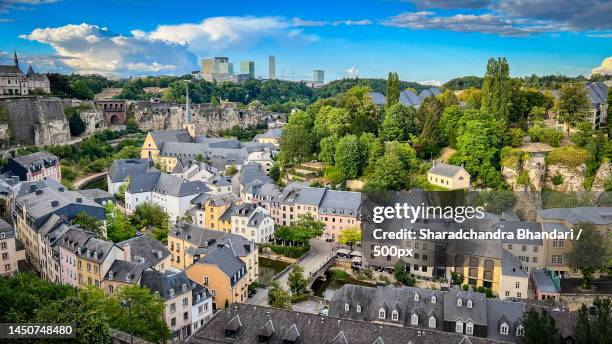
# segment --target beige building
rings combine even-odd
[[[0,95],[27,95],[35,91],[47,93],[50,93],[50,82],[47,76],[44,74],[35,73],[30,65],[26,74],[23,73],[19,65],[18,57],[16,52],[14,52],[13,63],[12,65],[0,65]]]
[[[463,166],[456,166],[440,162],[434,161],[432,166],[427,173],[427,180],[432,184],[447,189],[451,190],[468,189],[470,185],[470,175]]]
[[[10,276],[17,272],[18,272],[18,262],[21,260],[25,260],[25,252],[20,242],[15,239],[15,231],[12,226],[0,218],[0,276]]]
[[[504,249],[502,259],[502,271],[500,285],[499,298],[503,300],[507,298],[528,298],[528,293],[529,277],[527,272],[524,269],[520,260],[511,253]]]

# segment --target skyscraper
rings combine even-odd
[[[213,57],[215,58],[203,59],[201,61],[201,77],[206,80],[211,81],[214,79],[221,77],[225,77],[229,74],[233,74],[231,73],[232,68],[230,65],[228,57]]]
[[[313,81],[316,82],[320,83],[324,83],[324,71],[322,70],[313,70]]]
[[[241,74],[247,74],[251,77],[254,77],[255,75],[255,65],[253,61],[242,61],[240,65],[240,70]]]
[[[271,55],[269,57],[269,79],[271,79],[271,80],[276,78],[275,73],[275,56]]]

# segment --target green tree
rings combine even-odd
[[[79,136],[85,132],[86,126],[85,122],[82,119],[79,112],[78,111],[74,113],[68,118],[70,132],[72,136]]]
[[[595,344],[594,338],[591,327],[590,322],[588,309],[586,305],[583,303],[578,312],[578,318],[576,324],[575,338],[577,343],[584,344]]]
[[[84,100],[88,100],[93,99],[94,94],[90,88],[89,87],[86,81],[81,79],[82,80],[78,80],[72,84],[72,87],[73,93],[76,98]]]
[[[269,177],[273,180],[277,182],[280,178],[280,173],[281,173],[279,164],[277,163],[275,163],[270,169],[269,173]]]
[[[155,238],[160,241],[165,241],[165,240],[169,226],[169,214],[160,206],[150,202],[146,202],[137,206],[131,218],[132,224],[139,230],[145,228],[152,228],[153,233]]]
[[[114,242],[118,242],[126,240],[131,238],[135,236],[136,232],[135,228],[130,222],[127,216],[120,211],[117,206],[111,203],[107,203],[105,206],[107,222],[107,238]]]
[[[376,132],[379,121],[379,112],[370,95],[371,88],[366,86],[356,86],[351,88],[344,93],[338,96],[338,105],[348,111],[351,116],[351,133],[358,135],[365,132]]]
[[[597,133],[590,122],[582,122],[577,125],[577,130],[575,134],[571,136],[571,141],[575,143],[579,146],[584,147],[590,142]]]
[[[343,137],[338,141],[336,149],[335,158],[336,165],[344,174],[349,179],[353,179],[359,177],[361,174],[365,165],[366,153],[359,140],[356,135],[348,135]]]
[[[314,139],[313,134],[307,127],[296,124],[288,123],[283,129],[280,141],[281,150],[280,157],[282,161],[291,163],[296,162],[301,162],[307,160],[313,152]]]
[[[509,66],[505,58],[497,58],[499,59],[489,58],[482,88],[482,97],[481,110],[486,113],[491,114],[500,119],[507,119],[510,111],[512,91],[511,82],[509,75]]]
[[[408,266],[404,261],[400,260],[398,260],[394,266],[394,276],[398,282],[406,286],[414,286],[415,282],[415,279],[407,272],[407,268]]]
[[[323,137],[331,135],[341,137],[350,131],[352,121],[351,114],[346,109],[327,105],[320,108],[315,118],[314,127],[318,137]]]
[[[295,264],[292,269],[288,275],[288,284],[290,289],[292,293],[297,294],[302,293],[306,291],[308,286],[308,280],[304,276],[304,269],[302,266]]]
[[[420,152],[422,157],[430,157],[437,154],[439,150],[438,143],[437,130],[440,119],[441,119],[444,108],[443,103],[435,97],[427,97],[421,104],[417,112],[419,122],[422,123],[422,131],[415,145],[418,144],[421,148]]]
[[[456,147],[456,136],[457,124],[463,115],[463,113],[460,107],[456,105],[450,106],[444,109],[442,116],[438,125],[438,133],[437,135],[440,141],[439,143],[444,146]]]
[[[83,229],[95,233],[99,236],[103,236],[104,228],[104,223],[93,216],[85,212],[81,212],[76,215],[72,221],[72,223],[78,225]]]
[[[396,103],[396,104],[389,106],[385,109],[385,115],[379,133],[379,137],[384,141],[392,141],[394,140],[403,141],[408,139],[410,134],[418,134],[420,129],[417,120],[416,112],[412,107],[408,107],[400,103]]]
[[[523,140],[527,133],[523,130],[520,128],[510,128],[508,132],[509,136],[509,142],[512,147],[519,147],[523,144]]]
[[[403,190],[407,185],[408,175],[404,168],[402,161],[396,154],[386,154],[379,158],[375,163],[372,169],[372,173],[367,177],[367,181],[364,187],[365,191],[380,191]]]
[[[385,153],[386,155],[390,154],[398,157],[402,163],[403,171],[410,172],[415,170],[418,163],[415,150],[407,143],[402,143],[395,141],[391,142],[388,142],[385,147]]]
[[[586,289],[590,289],[593,275],[596,271],[602,269],[608,261],[609,248],[606,245],[606,240],[596,230],[595,226],[591,223],[581,223],[576,227],[582,230],[580,239],[573,242],[572,248],[567,256],[568,262],[571,267],[579,269],[583,275],[582,287]]]
[[[545,309],[541,309],[541,312],[537,312],[535,309],[531,309],[525,313],[525,318],[524,322],[525,326],[524,341],[525,344],[554,344],[557,330],[554,319],[552,317]]]
[[[459,105],[459,100],[458,98],[452,90],[448,89],[445,90],[445,91],[435,97],[443,104],[444,109],[445,109],[451,106],[455,106]]]
[[[270,283],[268,295],[268,304],[272,307],[284,309],[291,309],[291,297],[289,293],[280,287],[279,283],[275,280]]]
[[[339,139],[335,136],[328,136],[323,138],[320,142],[320,152],[318,156],[320,161],[325,163],[334,164],[334,156],[336,151],[336,147]]]
[[[387,83],[387,89],[386,94],[387,106],[391,106],[395,104],[399,103],[400,95],[400,82],[398,74],[395,72],[390,72],[388,76]]]
[[[159,296],[155,296],[150,290],[139,286],[126,286],[121,288],[111,297],[107,301],[105,307],[105,313],[109,318],[111,327],[126,332],[131,333],[135,336],[147,340],[158,343],[162,343],[170,338],[170,331],[162,317],[164,306],[163,300]],[[122,302],[127,303],[130,311],[122,306]]]
[[[338,239],[341,244],[350,246],[351,250],[353,250],[354,245],[358,245],[361,243],[362,235],[361,230],[358,228],[346,228],[340,231]]]
[[[561,88],[558,103],[559,116],[561,120],[570,125],[576,125],[576,124],[584,121],[586,112],[589,106],[589,102],[586,91],[583,85],[579,83],[567,83]],[[568,130],[569,132],[569,125]]]
[[[238,171],[237,167],[234,165],[229,165],[226,170],[226,174],[227,176],[231,176],[235,175]]]
[[[275,232],[275,236],[277,239],[300,244],[307,244],[310,239],[321,236],[325,227],[324,223],[316,219],[309,213],[299,215],[298,219],[289,226],[282,226]]]

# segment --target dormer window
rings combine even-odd
[[[458,298],[457,301],[457,307],[462,307],[462,299]]]
[[[361,313],[361,306],[359,305],[357,305],[356,310],[357,313]]]
[[[350,305],[347,303],[346,303],[344,308],[346,313],[347,312],[348,312],[350,308]]]
[[[170,297],[174,297],[174,289],[171,288],[169,291],[169,293]]]
[[[502,323],[500,327],[500,334],[504,335],[508,335],[509,331],[509,327],[506,323]]]
[[[394,321],[398,321],[399,317],[399,315],[398,311],[394,310],[392,313],[392,320]]]
[[[434,304],[435,304],[437,300],[436,301],[436,297],[434,294],[431,298],[431,303]]]
[[[431,328],[436,328],[436,318],[432,316],[429,319],[428,324],[430,329]]]
[[[417,293],[415,293],[414,297],[414,301],[419,301],[419,294]]]
[[[467,308],[472,308],[473,304],[472,300],[468,300],[467,303]]]
[[[379,319],[385,319],[386,317],[386,313],[384,309],[382,308],[380,309],[379,310]]]
[[[473,323],[471,322],[467,322],[466,325],[466,334],[473,335]]]
[[[520,337],[524,336],[524,327],[521,325],[519,325],[516,330],[516,336]]]
[[[187,285],[186,284],[182,284],[182,291],[185,292],[187,291]]]
[[[411,325],[415,326],[418,325],[418,315],[415,313],[411,315]]]
[[[456,322],[456,326],[455,331],[457,333],[463,333],[463,322],[461,320],[457,320]]]

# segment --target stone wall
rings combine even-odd
[[[605,185],[606,181],[612,177],[612,163],[608,162],[604,162],[598,169],[595,176],[592,187],[591,191],[600,193],[601,192],[605,192]]]
[[[267,119],[271,115],[259,107],[253,106],[241,107],[234,103],[225,102],[218,106],[212,106],[209,104],[196,104],[192,105],[192,119],[195,129],[197,135],[229,129],[237,125],[243,128],[253,127]],[[136,102],[133,107],[135,119],[141,130],[145,131],[154,130],[160,130],[179,129],[183,126],[185,114],[185,108],[183,104],[166,103]]]
[[[81,118],[86,125],[86,129],[82,135],[88,135],[108,128],[108,124],[104,115],[101,111],[84,111],[80,113]]]
[[[585,192],[584,183],[587,170],[587,166],[583,164],[575,168],[551,164],[547,166],[545,187],[553,190],[565,192]],[[552,179],[556,176],[561,176],[561,183],[556,186]]]
[[[9,121],[8,125],[12,142],[27,145],[43,145],[63,143],[70,140],[69,124],[64,115],[62,104],[59,100],[55,99],[33,98],[21,98],[19,99],[9,99],[0,101],[0,105],[6,108],[9,113]]]

